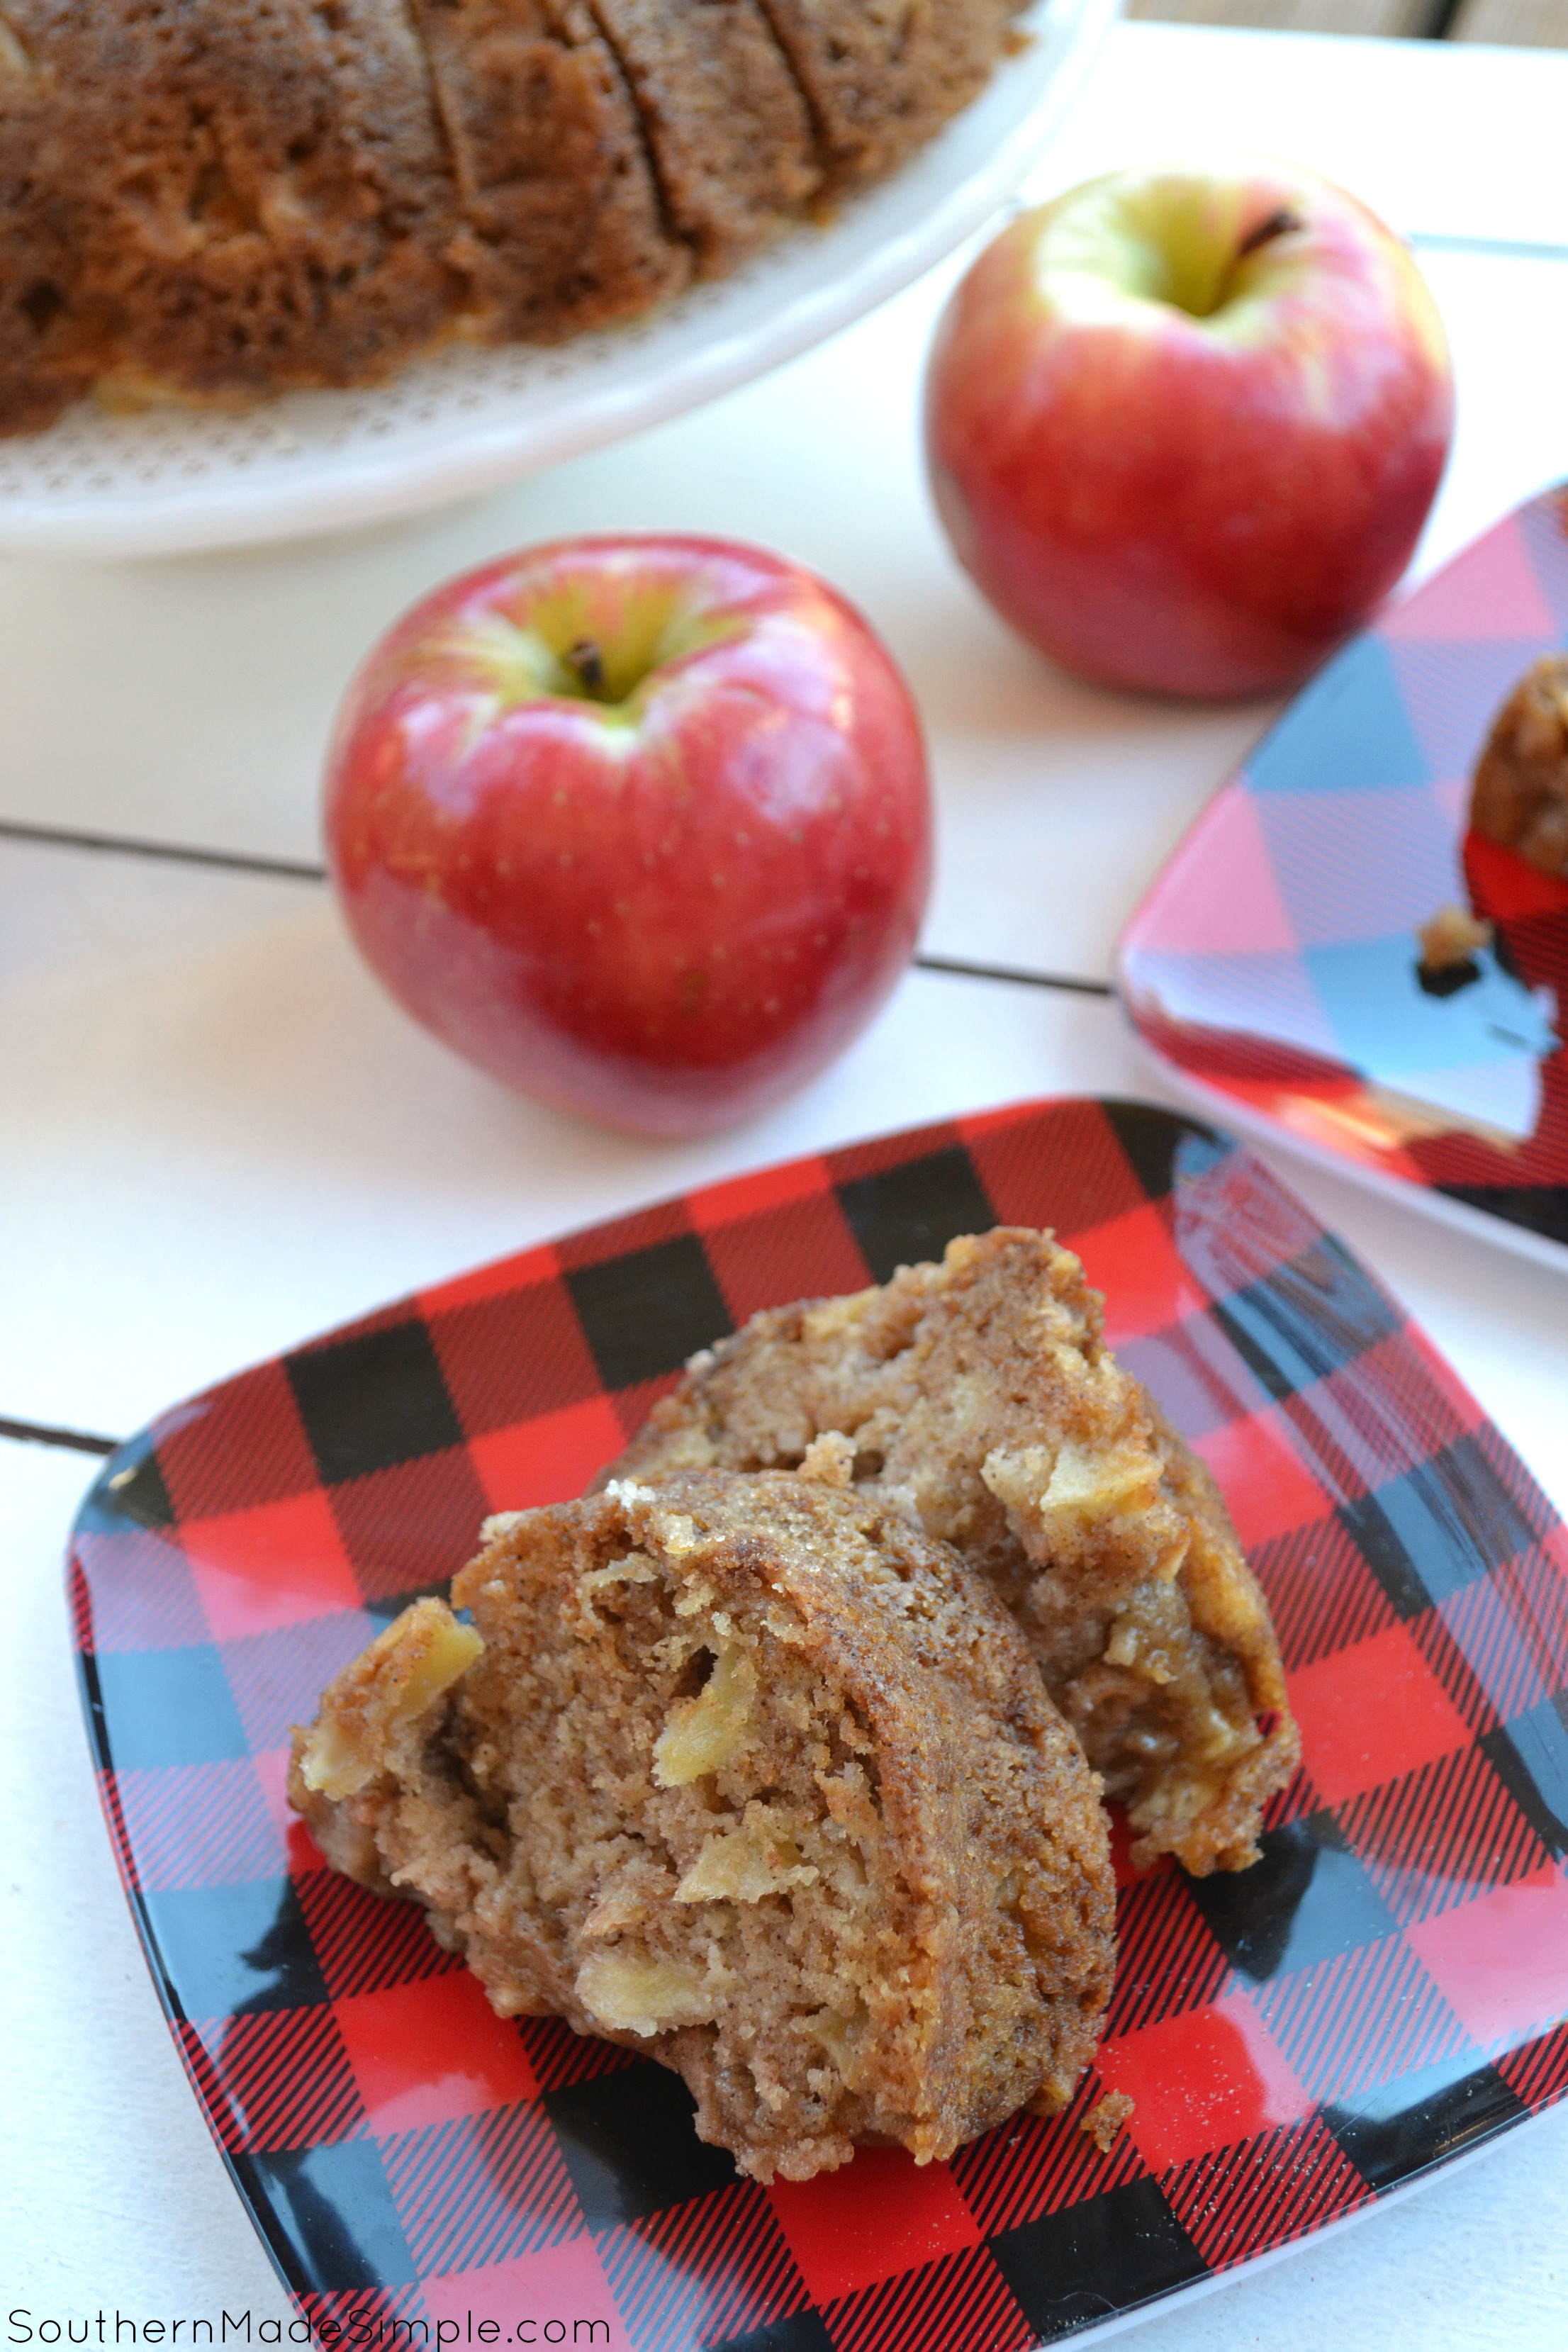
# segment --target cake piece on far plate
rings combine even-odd
[[[1469,823],[1478,834],[1514,852],[1540,874],[1568,881],[1568,653],[1556,653],[1536,661],[1499,711],[1475,774]]]
[[[1112,1978],[1114,1890],[1099,1788],[1005,1610],[954,1555],[876,1492],[852,1489],[848,1444],[831,1437],[805,1451],[801,1474],[695,1473],[489,1521],[484,1549],[451,1588],[467,1625],[434,1599],[417,1601],[326,1689],[315,1725],[296,1735],[289,1793],[330,1860],[363,1883],[421,1901],[441,1942],[463,1951],[500,2014],[551,2012],[656,2058],[682,2075],[697,2100],[698,2129],[758,2179],[803,2179],[849,2160],[859,2140],[896,2141],[922,2161],[938,2158],[1022,2107],[1059,2110],[1092,2056]]]
[[[1126,1801],[1141,1864],[1168,1851],[1194,1874],[1246,1868],[1257,1856],[1263,1802],[1289,1779],[1300,1749],[1268,1611],[1211,1476],[1135,1379],[1118,1367],[1103,1340],[1102,1304],[1076,1257],[1039,1232],[1004,1227],[950,1244],[942,1263],[901,1269],[886,1287],[765,1311],[702,1356],[602,1479],[652,1478],[702,1466],[748,1472],[790,1466],[826,1431],[850,1439],[858,1491],[905,1510],[929,1535],[954,1545],[1009,1606],[1038,1660],[1047,1685],[1112,1795]]]

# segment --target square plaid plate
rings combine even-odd
[[[119,1864],[191,2082],[258,2229],[324,2344],[593,2344],[630,2352],[1021,2352],[1189,2289],[1347,2216],[1560,2097],[1568,2070],[1568,1533],[1470,1398],[1371,1276],[1268,1174],[1226,1139],[1162,1109],[1079,1100],[1020,1106],[747,1176],[530,1251],[389,1307],[175,1408],[111,1459],[79,1515],[69,1568],[85,1706]],[[1016,2121],[924,2170],[897,2150],[864,2149],[847,2171],[764,2190],[694,2137],[684,2086],[656,2064],[543,2020],[502,2023],[412,1907],[376,1899],[328,1870],[282,1799],[288,1727],[381,1622],[462,1563],[486,1512],[572,1495],[622,1444],[691,1351],[768,1303],[857,1286],[998,1221],[1055,1225],[1109,1293],[1109,1336],[1215,1470],[1274,1607],[1304,1736],[1306,1768],[1271,1810],[1262,1862],[1241,1876],[1123,1875],[1115,2001],[1096,2070],[1065,2118]],[[1132,2094],[1132,2120],[1105,2155],[1076,2126],[1102,2090]]]
[[[1176,1083],[1218,1114],[1498,1240],[1563,1264],[1568,1247],[1568,889],[1467,828],[1471,776],[1498,709],[1535,659],[1568,646],[1568,488],[1531,500],[1459,556],[1327,665],[1205,810],[1139,908],[1121,944],[1121,994],[1136,1027]],[[1416,931],[1449,906],[1491,921],[1495,944],[1424,988]]]

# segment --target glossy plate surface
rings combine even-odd
[[[1339,656],[1309,686],[1204,813],[1139,908],[1121,944],[1121,995],[1137,1028],[1174,1079],[1217,1114],[1530,1254],[1568,1265],[1568,888],[1467,831],[1471,777],[1500,707],[1536,658],[1568,646],[1568,489],[1535,499],[1483,537]],[[1498,947],[1477,956],[1462,984],[1438,995],[1419,984],[1417,931],[1445,907],[1463,908],[1495,923]]]
[[[1117,0],[1035,0],[1019,20],[1029,39],[977,100],[885,184],[845,204],[826,228],[801,227],[733,276],[692,289],[638,321],[557,346],[485,351],[456,345],[367,390],[297,394],[237,414],[167,408],[114,417],[83,402],[46,433],[0,441],[0,551],[117,558],[258,541],[356,524],[468,496],[681,414],[807,350],[898,292],[953,249],[1008,197],[1059,126],[1117,11]]]
[[[1568,2082],[1568,1533],[1470,1398],[1371,1276],[1256,1161],[1205,1128],[1136,1104],[1028,1104],[746,1176],[527,1253],[394,1306],[175,1408],[110,1462],[80,1514],[70,1572],[86,1712],[121,1873],[197,2098],[279,2271],[315,2320],[497,2321],[500,2340],[607,2344],[616,2352],[1018,2352],[1183,2293],[1347,2216],[1556,2100]],[[414,1593],[437,1586],[466,1559],[485,1512],[569,1496],[618,1449],[693,1349],[768,1303],[855,1287],[997,1221],[1056,1225],[1109,1294],[1109,1336],[1215,1470],[1274,1607],[1305,1742],[1305,1769],[1271,1809],[1263,1861],[1249,1874],[1193,1882],[1169,1864],[1122,1885],[1118,1986],[1100,2063],[1067,2117],[1016,2121],[923,2171],[897,2151],[864,2150],[843,2173],[763,2190],[695,2138],[685,2089],[657,2064],[538,2020],[502,2024],[410,1906],[378,1900],[328,1870],[282,1801],[287,1736],[331,1675]],[[1077,2126],[1105,2089],[1134,2096],[1132,2121],[1106,2156]]]

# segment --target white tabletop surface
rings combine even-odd
[[[0,1418],[120,1436],[184,1393],[392,1295],[546,1234],[720,1174],[953,1110],[1047,1091],[1163,1093],[1109,1002],[916,971],[849,1055],[780,1111],[720,1140],[681,1148],[619,1140],[500,1094],[406,1024],[354,962],[323,889],[308,882],[0,839]],[[858,601],[902,661],[930,726],[941,804],[940,877],[924,941],[930,952],[1100,978],[1139,891],[1269,714],[1144,706],[1072,685],[1010,640],[956,572],[925,503],[913,429],[921,360],[951,267],[821,351],[705,411],[467,508],[373,533],[227,556],[109,566],[0,563],[0,819],[311,860],[321,750],[332,704],[354,660],[405,604],[454,570],[544,535],[625,526],[710,529],[771,543],[817,566]],[[0,2311],[65,2320],[289,2310],[209,2143],[164,2030],[118,1886],[97,1807],[69,1671],[58,1566],[70,1516],[93,1465],[82,1453],[0,1439],[0,1515],[13,1621],[1,1652],[0,1779],[8,1815],[0,1884]],[[1126,160],[1247,147],[1292,156],[1345,182],[1415,239],[1452,336],[1461,392],[1457,451],[1415,569],[1427,570],[1516,500],[1568,470],[1568,180],[1561,171],[1568,55],[1261,36],[1138,25],[1117,30],[1068,133],[1037,174],[1041,192]],[[1561,2346],[1568,2302],[1568,2117],[1557,2113],[1364,2222],[1144,2324],[1148,2352]],[[1568,1510],[1568,1279],[1285,1160],[1281,1171],[1399,1292],[1563,1509]]]

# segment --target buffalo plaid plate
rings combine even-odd
[[[85,1708],[119,1864],[192,2086],[281,2275],[326,2343],[589,2343],[633,2352],[1022,2352],[1198,2285],[1348,2216],[1558,2098],[1568,2073],[1568,1533],[1471,1399],[1370,1275],[1269,1175],[1225,1138],[1161,1109],[1083,1100],[1023,1105],[748,1175],[530,1251],[390,1307],[176,1407],[112,1458],[81,1509],[69,1564]],[[395,1612],[462,1563],[486,1512],[571,1496],[622,1445],[694,1349],[771,1302],[862,1286],[995,1221],[1055,1225],[1108,1292],[1110,1338],[1215,1471],[1274,1607],[1304,1738],[1306,1769],[1271,1808],[1262,1862],[1241,1876],[1123,1875],[1115,2003],[1095,2072],[1065,2117],[1016,2121],[923,2170],[897,2150],[865,2149],[845,2172],[763,2189],[695,2137],[684,2087],[658,2065],[544,2021],[502,2023],[411,1906],[376,1899],[329,1870],[283,1801],[287,1735],[332,1674]],[[1131,2094],[1132,2119],[1105,2155],[1077,2126],[1103,2091]]]
[[[1563,1264],[1568,1246],[1568,887],[1467,830],[1471,777],[1499,708],[1537,658],[1568,646],[1568,488],[1531,500],[1465,551],[1326,666],[1209,805],[1139,907],[1121,946],[1121,995],[1139,1032],[1182,1089],[1221,1116],[1491,1238]],[[1445,907],[1459,907],[1494,925],[1494,944],[1423,984],[1417,932]]]

